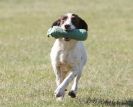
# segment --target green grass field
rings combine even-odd
[[[0,107],[115,107],[133,107],[133,1],[131,0],[64,0],[0,0]],[[84,42],[89,58],[80,81],[78,94],[76,99],[70,98],[67,94],[63,102],[56,102],[54,97],[55,81],[55,77],[51,67],[49,55],[54,39],[46,36],[47,29],[51,26],[51,23],[55,20],[61,15],[68,12],[73,12],[85,19],[89,26],[89,35],[88,39]]]

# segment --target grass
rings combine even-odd
[[[112,1],[104,0],[77,0],[79,1],[71,0],[55,0],[10,0],[0,0],[0,107],[68,107],[89,107],[109,107],[120,106],[133,107],[133,35],[133,19],[133,4],[132,0],[110,0]],[[89,26],[89,35],[88,40],[84,42],[89,57],[88,62],[85,68],[79,84],[79,90],[78,95],[76,99],[72,99],[66,96],[63,102],[56,102],[53,94],[55,87],[55,77],[52,71],[50,63],[49,56],[50,50],[54,41],[54,38],[47,38],[46,34],[47,30],[51,25],[53,21],[66,12],[73,12],[79,14],[82,18],[86,20]]]

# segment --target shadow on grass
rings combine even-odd
[[[82,99],[83,100],[79,99],[80,104],[81,103],[90,104],[95,104],[93,105],[97,104],[95,105],[99,104],[97,105],[101,104],[99,105],[112,106],[121,106],[119,107],[124,106],[125,107],[125,106],[129,107],[133,107],[133,99],[131,99],[123,101],[114,101],[102,99],[92,98],[88,97],[90,98],[88,98],[84,100]]]

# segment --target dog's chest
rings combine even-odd
[[[58,61],[61,71],[67,72],[65,71],[70,71],[73,67],[75,64],[76,60],[76,56],[73,55],[73,52],[69,51],[60,51],[58,58],[59,56],[59,61],[58,59],[59,63]],[[74,57],[75,57],[75,58],[74,59]]]
[[[80,63],[80,58],[81,60],[80,55],[81,57],[80,53],[82,53],[78,50],[80,50],[79,48],[80,42],[79,42],[72,40],[68,42],[65,42],[65,41],[61,39],[57,39],[55,42],[55,43],[52,49],[51,54],[52,62],[58,65],[62,64],[65,65],[63,64],[67,65],[71,65],[72,67]]]
[[[59,55],[58,58],[59,56],[59,61],[60,63],[72,65],[75,64],[76,60],[77,62],[77,57],[74,53],[73,51],[68,51],[62,50],[64,51],[60,51]]]

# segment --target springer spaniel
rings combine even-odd
[[[53,69],[54,72],[56,77],[56,81],[57,87],[55,91],[55,95],[58,99],[62,100],[65,94],[65,91],[69,83],[74,79],[74,82],[72,86],[71,91],[67,94],[73,98],[77,97],[76,96],[78,86],[78,82],[81,76],[82,70],[87,60],[87,57],[85,49],[82,42],[80,41],[75,40],[68,38],[59,38],[57,39],[56,39],[54,44],[51,50],[50,57],[51,57],[51,61]],[[59,26],[63,29],[67,31],[75,29],[84,29],[88,30],[88,27],[86,22],[77,15],[72,13],[68,13],[62,16],[56,21],[52,24],[52,28],[54,26]]]

